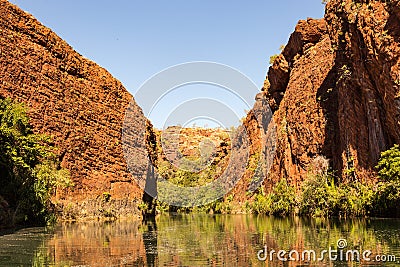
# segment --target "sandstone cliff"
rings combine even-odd
[[[84,58],[65,42],[49,29],[39,23],[36,19],[5,0],[0,0],[0,97],[10,97],[26,104],[34,130],[39,133],[45,133],[53,137],[62,166],[70,170],[75,186],[71,192],[59,194],[62,198],[77,201],[96,199],[104,193],[111,194],[111,199],[126,200],[121,204],[125,207],[136,207],[128,200],[141,199],[142,191],[132,179],[132,175],[128,172],[121,143],[122,125],[126,109],[132,97],[117,79],[112,77],[110,73],[93,62]],[[135,118],[130,125],[144,131],[146,119],[138,106],[133,103],[131,107]],[[148,165],[145,160],[132,167],[137,168],[138,173],[145,174]],[[134,144],[138,151],[145,153],[145,142]]]
[[[287,178],[297,187],[313,168],[313,161],[318,156],[324,156],[330,161],[330,165],[344,181],[352,180],[374,179],[375,175],[374,169],[381,152],[400,142],[400,39],[400,1],[374,1],[332,0],[327,4],[325,18],[318,20],[310,19],[299,22],[287,45],[269,69],[261,98],[269,103],[274,113],[273,117],[277,128],[277,148],[273,166],[265,183],[268,188],[283,176]],[[248,115],[245,125],[250,125],[254,119]]]
[[[248,147],[250,155],[262,154],[266,146],[266,140],[260,139],[263,126],[270,116],[264,112],[270,104],[276,128],[276,149],[271,170],[264,184],[269,189],[282,177],[287,177],[297,188],[314,168],[314,160],[320,156],[326,157],[342,181],[374,179],[375,175],[374,168],[381,152],[400,142],[400,76],[399,69],[400,43],[400,1],[330,0],[326,7],[326,16],[321,20],[310,19],[299,22],[288,43],[269,69],[262,93],[256,96],[256,104],[243,123],[250,136]],[[122,126],[125,112],[132,97],[107,71],[81,56],[49,29],[43,26],[31,16],[4,0],[0,0],[0,96],[7,96],[26,103],[35,132],[51,134],[54,139],[62,165],[70,170],[76,185],[73,191],[61,194],[62,199],[87,202],[96,211],[97,203],[89,201],[110,193],[112,199],[140,199],[143,193],[128,171],[121,143]],[[136,148],[143,160],[131,161],[139,179],[144,180],[148,166],[144,143],[133,138],[129,145]],[[137,133],[151,128],[139,107],[133,103],[130,125]],[[232,192],[242,203],[246,198],[245,193],[251,186],[252,172],[247,171]],[[155,144],[150,151],[153,161],[158,157]],[[131,202],[120,202],[126,207],[135,207]],[[248,166],[255,165],[251,155]],[[154,134],[146,137],[156,139]]]

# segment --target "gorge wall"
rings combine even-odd
[[[268,188],[282,177],[286,177],[293,185],[299,186],[315,166],[315,159],[320,155],[329,160],[331,167],[344,182],[351,180],[373,180],[375,176],[375,167],[381,152],[400,142],[400,42],[400,1],[376,1],[332,0],[327,3],[325,17],[319,20],[309,19],[299,22],[288,43],[269,69],[258,103],[268,102],[274,112],[273,116],[277,129],[277,148],[270,174],[264,184]],[[244,124],[251,127],[254,118],[248,116]]]
[[[5,0],[0,0],[0,97],[8,97],[26,104],[31,123],[35,132],[48,134],[53,137],[62,166],[70,170],[75,185],[72,190],[59,194],[60,200],[69,200],[80,201],[99,198],[105,193],[110,193],[112,199],[126,200],[122,206],[129,207],[130,200],[141,199],[143,192],[132,179],[132,175],[128,172],[121,143],[122,128],[125,111],[132,97],[117,79],[112,77],[110,73],[93,62],[84,58],[53,32],[41,24],[36,19]],[[147,166],[145,142],[133,144],[140,153],[136,156],[142,160],[134,166],[141,175],[146,175]],[[144,127],[146,119],[138,106],[134,102],[131,106],[135,120],[130,122],[132,127],[139,131]]]
[[[400,5],[400,1],[332,0],[327,3],[325,17],[319,20],[309,19],[299,22],[288,43],[269,69],[262,92],[256,96],[256,104],[243,123],[250,135],[249,151],[251,155],[257,154],[266,143],[259,139],[260,133],[259,121],[268,121],[269,115],[262,112],[268,104],[272,108],[276,129],[276,148],[270,173],[264,183],[265,188],[271,188],[282,176],[298,187],[316,165],[315,160],[322,156],[329,160],[330,165],[342,182],[353,180],[372,180],[376,177],[374,168],[381,152],[400,142]],[[82,57],[52,31],[39,23],[36,19],[5,0],[0,0],[0,97],[10,97],[26,104],[34,130],[38,133],[46,133],[53,137],[62,166],[70,170],[75,186],[71,191],[59,193],[59,201],[80,201],[97,200],[108,192],[112,199],[119,200],[127,210],[138,205],[128,201],[142,199],[143,192],[133,179],[128,169],[121,144],[124,115],[132,97],[112,75],[93,62]],[[130,144],[139,153],[130,168],[135,170],[138,179],[145,180],[148,167],[148,161],[145,143],[133,140]],[[152,131],[152,127],[147,121],[139,107],[134,102],[131,106],[131,119],[129,126],[137,132]],[[232,192],[240,202],[245,202],[251,174],[247,173]]]

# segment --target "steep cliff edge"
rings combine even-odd
[[[376,176],[374,168],[381,152],[400,142],[400,74],[399,70],[400,44],[400,1],[374,1],[332,0],[327,4],[325,18],[320,20],[309,19],[299,22],[287,45],[269,69],[263,91],[260,97],[269,103],[274,113],[273,117],[277,127],[277,148],[272,169],[265,184],[268,188],[282,177],[286,177],[294,185],[299,186],[313,167],[313,161],[318,156],[324,156],[329,160],[332,168],[343,181],[372,179]],[[252,118],[248,116],[245,125],[252,124]]]
[[[121,84],[105,70],[93,62],[84,58],[76,52],[65,42],[49,29],[39,23],[36,19],[5,0],[0,0],[0,96],[26,103],[34,130],[39,133],[45,133],[53,137],[55,144],[59,149],[58,154],[62,166],[70,170],[75,186],[70,192],[59,194],[60,200],[87,201],[101,198],[104,193],[111,194],[111,199],[121,200],[121,207],[136,207],[130,202],[134,199],[141,199],[143,192],[132,179],[132,175],[128,172],[121,143],[122,125],[126,109],[132,97]],[[133,103],[132,107],[136,121],[130,122],[132,127],[143,128],[146,120],[140,108]],[[146,157],[142,163],[132,166],[145,175],[147,168]],[[145,154],[145,143],[141,142],[134,145]]]

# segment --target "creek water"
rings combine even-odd
[[[329,219],[279,218],[250,215],[235,215],[167,214],[158,216],[154,220],[142,221],[91,222],[79,223],[64,223],[45,228],[28,228],[0,236],[0,266],[400,266],[400,219]]]

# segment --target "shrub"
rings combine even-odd
[[[378,184],[376,193],[373,200],[373,214],[377,216],[394,217],[400,217],[400,184],[393,182],[382,182]]]
[[[68,171],[60,168],[54,151],[54,147],[50,145],[51,140],[49,136],[38,134],[34,134],[29,123],[24,106],[9,99],[0,99],[0,173],[2,174],[0,178],[0,193],[8,202],[14,213],[10,223],[42,223],[51,218],[52,218],[50,197],[57,187],[65,187],[73,184],[70,180]]]
[[[370,186],[357,182],[345,184],[335,185],[333,175],[329,173],[325,175],[320,175],[310,176],[310,178],[303,183],[300,207],[300,213],[304,215],[309,215],[315,217],[342,216],[342,217],[353,216],[365,216],[371,208],[374,194],[373,190]]]
[[[400,150],[399,145],[396,144],[391,148],[388,150],[381,153],[381,156],[377,166],[376,167],[378,170],[378,174],[380,179],[387,182],[392,181],[396,181],[396,182],[400,181]]]
[[[251,211],[255,213],[262,214],[267,214],[280,216],[284,216],[294,214],[297,206],[296,194],[295,193],[295,188],[287,184],[286,179],[282,178],[274,187],[271,193],[266,194],[262,191],[256,195],[253,203],[250,207]]]
[[[274,65],[273,64],[278,56],[279,56],[279,54],[275,54],[275,55],[270,56],[269,63],[270,65]]]
[[[284,216],[292,214],[295,212],[295,208],[297,205],[296,197],[295,188],[287,184],[286,178],[282,178],[278,183],[273,190],[271,196],[271,214],[275,215]]]
[[[262,193],[261,194],[257,194],[254,201],[250,206],[250,210],[255,213],[260,214],[270,214],[271,212],[271,208],[272,202],[270,194],[266,195]]]
[[[397,144],[388,150],[381,153],[381,156],[376,167],[378,170],[378,176],[381,181],[378,183],[376,193],[373,200],[373,214],[378,216],[382,216],[395,217],[400,216],[400,148]]]
[[[335,187],[333,176],[329,175],[312,175],[303,183],[302,190],[300,205],[300,213],[304,215],[308,215],[316,217],[322,217],[331,215],[337,212],[337,211],[341,197],[341,192]]]
[[[371,209],[374,196],[375,192],[373,190],[372,186],[358,182],[354,182],[347,184],[339,186],[342,195],[341,200],[339,204],[338,211],[339,211],[338,216],[365,216],[370,214]]]

